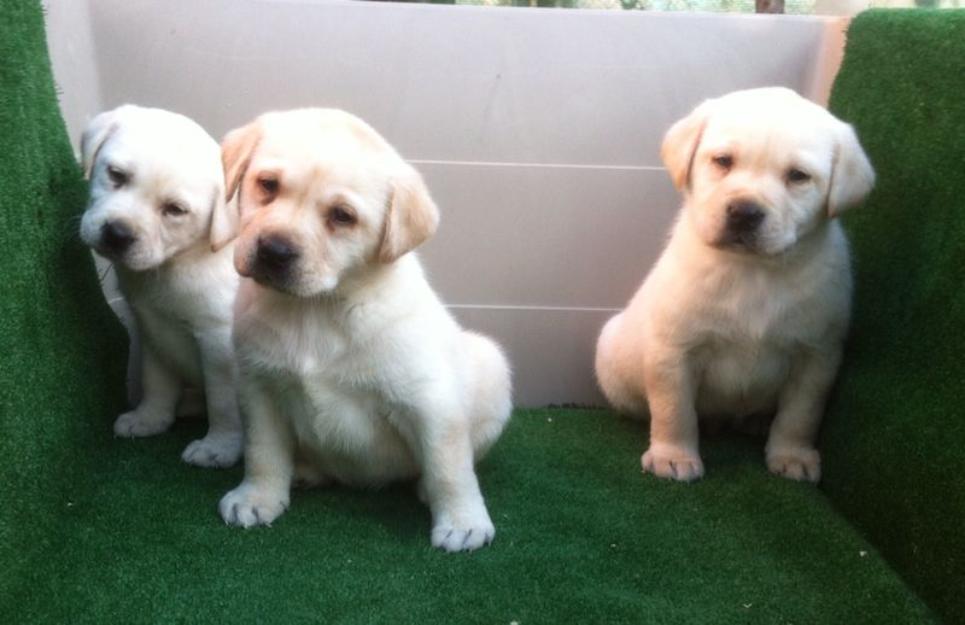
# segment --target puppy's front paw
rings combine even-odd
[[[116,420],[113,427],[115,435],[121,437],[144,437],[156,435],[167,430],[173,421],[173,415],[167,416],[160,416],[134,410],[120,415]]]
[[[187,446],[182,454],[182,460],[189,464],[204,467],[212,467],[221,468],[233,466],[241,456],[242,448],[242,438],[240,434],[210,434],[204,438],[193,441]]]
[[[809,481],[815,483],[820,480],[821,470],[820,454],[815,448],[804,446],[776,446],[767,450],[766,459],[768,469],[773,473],[797,481]]]
[[[698,452],[675,446],[663,445],[652,445],[641,457],[642,468],[644,472],[652,473],[658,477],[682,481],[693,481],[703,476],[705,470]]]
[[[457,520],[447,515],[441,515],[435,523],[431,533],[431,544],[448,552],[473,551],[491,543],[495,534],[495,528],[484,506],[481,511]]]
[[[289,501],[287,493],[279,493],[270,489],[260,488],[252,484],[244,483],[228,493],[220,500],[219,509],[221,515],[226,524],[247,528],[257,525],[269,525],[287,509]]]

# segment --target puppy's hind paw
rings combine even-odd
[[[495,534],[495,529],[487,513],[483,513],[479,518],[457,523],[449,520],[442,520],[436,523],[431,532],[431,543],[433,547],[440,548],[450,553],[464,551],[469,552],[491,544]]]
[[[698,479],[704,475],[704,468],[701,458],[697,452],[678,447],[674,447],[663,445],[652,445],[641,457],[641,464],[644,472],[648,472],[662,478],[688,482]]]
[[[768,468],[772,473],[797,481],[805,481],[816,483],[820,480],[821,472],[820,454],[817,450],[809,447],[776,447],[767,451],[766,460]]]
[[[221,500],[219,504],[219,511],[226,524],[246,528],[258,525],[269,525],[285,511],[289,503],[287,493],[283,494],[276,493],[268,489],[261,488],[249,483],[242,483],[239,487],[227,493]]]
[[[305,489],[329,486],[334,481],[316,466],[308,461],[300,460],[295,464],[293,487],[300,489]]]
[[[204,438],[193,441],[187,446],[182,454],[182,461],[196,466],[220,468],[230,467],[237,463],[242,451],[242,439],[240,434],[214,435],[210,434]]]
[[[115,420],[113,429],[116,436],[131,438],[152,436],[166,431],[173,422],[173,415],[167,416],[159,416],[147,414],[134,410],[121,415]]]

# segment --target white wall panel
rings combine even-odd
[[[130,102],[173,109],[197,119],[216,137],[265,110],[305,106],[337,106],[361,115],[394,143],[424,174],[444,214],[440,231],[420,252],[434,284],[465,325],[497,336],[513,357],[519,405],[601,401],[592,377],[593,344],[605,317],[626,302],[658,254],[680,202],[659,162],[659,143],[667,127],[703,99],[741,88],[779,83],[822,102],[840,59],[842,22],[820,18],[605,11],[508,9],[304,0],[49,0],[48,34],[65,117],[75,138],[95,111]]]

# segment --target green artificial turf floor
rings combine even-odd
[[[226,527],[215,512],[220,496],[239,481],[241,468],[224,471],[198,469],[182,463],[178,455],[187,441],[201,432],[201,422],[180,421],[171,432],[151,439],[114,440],[106,419],[91,454],[90,474],[75,477],[73,491],[64,495],[46,557],[26,570],[0,622],[199,622],[480,623],[928,623],[927,611],[880,557],[831,506],[816,487],[775,478],[763,469],[760,441],[727,436],[705,442],[708,478],[688,486],[641,475],[638,460],[646,439],[645,426],[591,410],[517,410],[509,430],[479,471],[498,534],[492,547],[476,553],[448,555],[429,547],[429,514],[406,485],[373,492],[337,488],[295,492],[290,510],[271,527],[245,530]]]

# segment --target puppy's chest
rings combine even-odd
[[[357,348],[343,333],[343,328],[317,325],[310,327],[288,323],[277,326],[272,334],[258,333],[258,338],[236,342],[236,349],[243,358],[243,366],[249,373],[255,371],[284,416],[291,422],[300,445],[312,452],[325,471],[345,482],[379,483],[390,477],[386,473],[411,464],[410,454],[397,429],[396,406],[386,400],[376,372],[377,366],[365,351]]]
[[[732,289],[706,301],[701,326],[691,352],[701,376],[700,404],[730,412],[747,413],[770,409],[787,378],[797,356],[809,346],[821,341],[827,330],[827,318],[820,311],[820,303],[812,301],[813,297],[783,283]]]
[[[131,280],[126,284],[122,281],[122,292],[134,308],[172,327],[177,327],[190,334],[205,328],[229,325],[231,315],[231,291],[224,285],[211,285],[209,289],[196,284],[185,285],[183,280],[159,279],[155,280]]]
[[[322,317],[293,316],[285,319],[250,318],[238,320],[235,330],[235,347],[243,368],[263,377],[285,380],[307,400],[317,404],[331,403],[334,396],[341,394],[351,398],[374,387],[374,373],[378,370],[374,352],[360,348],[351,329],[336,321]]]
[[[312,374],[276,373],[268,382],[269,390],[283,412],[292,422],[298,439],[319,450],[346,449],[364,449],[370,446],[387,424],[388,411],[376,395],[354,387],[339,380],[334,376],[316,372]]]
[[[297,379],[315,376],[319,372],[337,365],[346,354],[348,341],[340,329],[333,324],[316,321],[312,323],[298,317],[276,320],[260,317],[243,317],[236,320],[234,332],[236,348],[244,367],[277,377],[291,377]]]
[[[799,342],[810,342],[823,333],[828,322],[824,302],[816,301],[817,293],[800,282],[768,279],[764,276],[751,275],[735,280],[717,280],[713,288],[695,302],[696,309],[691,317],[697,325],[697,334],[703,336],[707,343],[757,345],[762,349],[781,349]]]
[[[706,363],[708,367],[734,371],[736,375],[752,376],[755,371],[772,371],[783,368],[786,361],[805,344],[811,343],[820,332],[813,320],[802,314],[802,302],[783,300],[779,297],[732,298],[725,295],[708,305],[693,344],[695,356]]]

